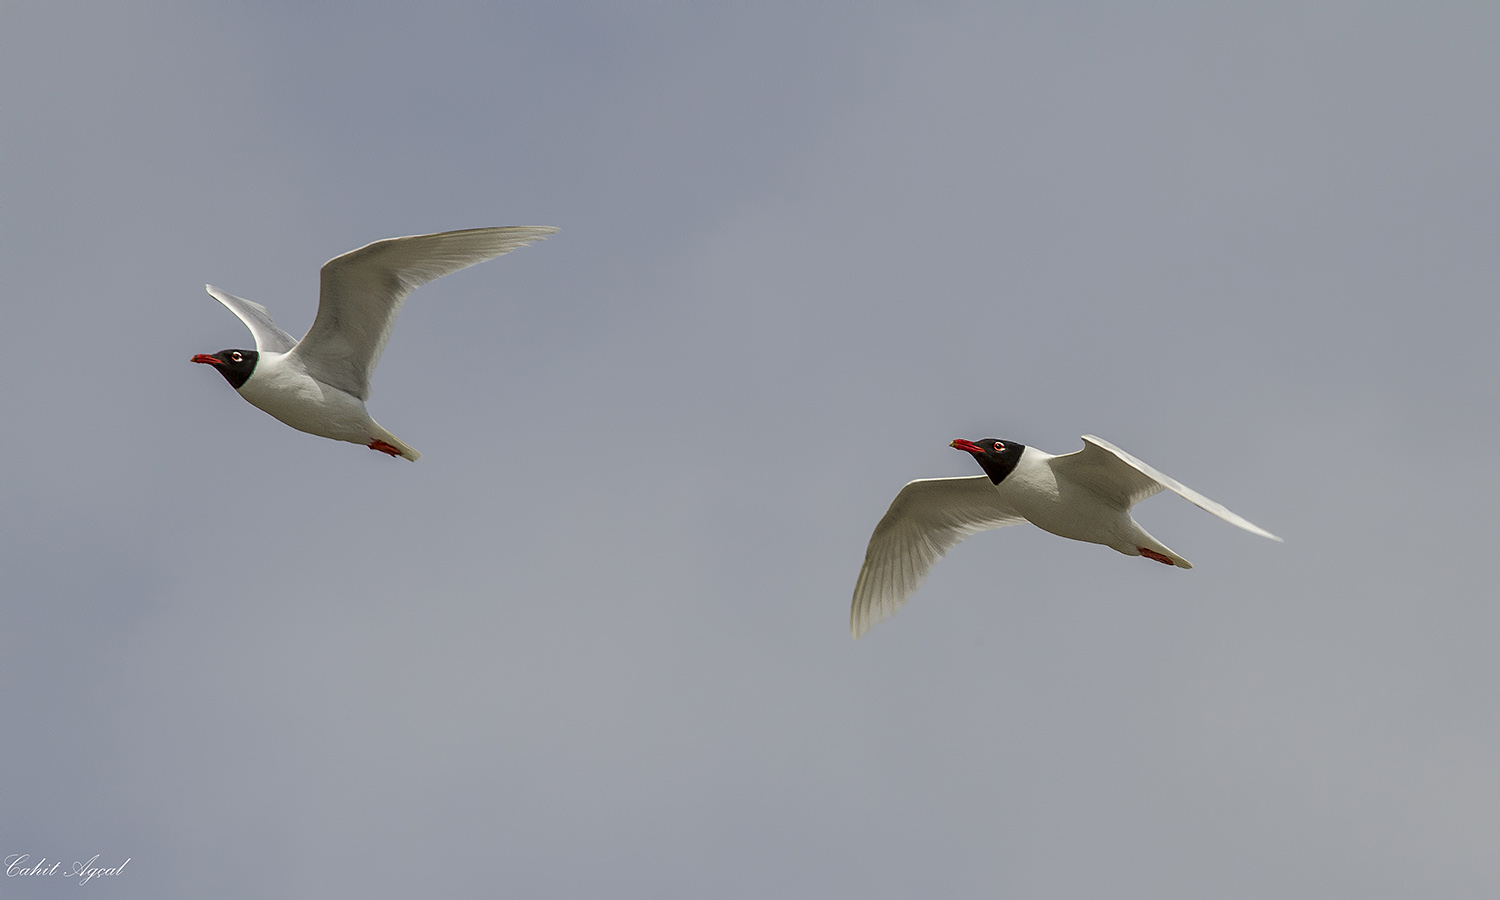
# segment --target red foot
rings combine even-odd
[[[1175,565],[1175,562],[1170,558],[1164,555],[1149,549],[1143,547],[1138,549],[1142,556],[1167,565]]]
[[[383,441],[377,439],[368,444],[369,448],[389,455],[393,457],[399,457],[402,455],[400,450],[393,446]]]

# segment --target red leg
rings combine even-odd
[[[368,444],[368,448],[384,453],[393,457],[399,457],[402,455],[400,450],[393,446],[383,441],[377,439]]]
[[[1142,547],[1138,549],[1142,556],[1167,565],[1175,565],[1175,563],[1171,558],[1152,550]]]

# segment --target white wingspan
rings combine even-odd
[[[402,302],[413,289],[437,278],[506,253],[557,232],[555,227],[509,226],[454,231],[380,240],[332,259],[322,267],[319,307],[314,323],[293,352],[313,377],[363,400],[369,399],[369,380],[389,336]]]
[[[1125,509],[1165,488],[1171,490],[1195,505],[1242,529],[1279,542],[1283,539],[1258,526],[1198,492],[1186,486],[1110,443],[1094,435],[1084,435],[1085,450],[1053,458],[1052,467],[1074,481],[1084,483],[1101,495],[1117,497],[1125,502]]]
[[[987,474],[975,477],[917,480],[904,486],[872,534],[851,604],[851,631],[856,640],[875,624],[894,613],[919,586],[933,565],[957,544],[973,533],[1026,521],[1059,537],[1107,546],[1122,554],[1190,570],[1193,565],[1146,531],[1129,514],[1134,504],[1167,488],[1241,529],[1281,542],[1276,536],[1101,439],[1085,434],[1085,449],[1058,457],[1016,442],[987,437],[979,442],[957,439],[950,446],[971,454]]]
[[[907,484],[899,493],[872,534],[853,595],[850,624],[853,636],[858,639],[871,627],[896,612],[916,590],[935,563],[969,535],[1026,521],[1000,496],[987,476],[915,480]]]
[[[374,421],[366,410],[370,379],[404,299],[416,286],[553,235],[558,229],[544,226],[507,226],[464,230],[380,240],[330,260],[322,267],[319,307],[314,323],[299,343],[277,326],[264,306],[207,286],[208,292],[239,317],[251,329],[257,351],[226,350],[216,354],[197,354],[190,361],[213,365],[245,400],[293,428],[331,439],[361,444],[383,453],[414,461],[421,455]]]
[[[258,352],[288,352],[298,342],[276,325],[267,309],[262,305],[224,292],[211,285],[205,285],[207,292],[242,320],[251,331]]]

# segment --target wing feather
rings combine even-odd
[[[242,320],[251,332],[258,352],[287,352],[296,346],[296,340],[276,325],[267,309],[262,305],[224,292],[211,285],[205,285],[207,292]]]
[[[312,376],[362,399],[368,399],[370,377],[386,343],[402,303],[413,289],[437,278],[503,254],[556,233],[555,227],[513,226],[454,231],[381,240],[332,259],[321,268],[319,309],[315,321],[295,351]]]
[[[914,480],[902,488],[873,532],[854,591],[851,607],[851,632],[857,640],[874,625],[895,613],[918,588],[934,564],[962,540],[976,533],[1022,522],[1023,518],[1004,502],[987,476]]]
[[[1164,489],[1169,489],[1195,505],[1238,527],[1264,537],[1278,541],[1282,539],[1233,512],[1221,504],[1186,486],[1110,443],[1094,435],[1084,435],[1085,449],[1072,454],[1054,457],[1051,461],[1055,471],[1073,481],[1087,486],[1099,495],[1128,509],[1136,503]]]

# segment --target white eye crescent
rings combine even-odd
[[[239,352],[233,352],[231,355],[231,359],[235,362],[239,362],[243,360],[243,355]],[[998,450],[998,444],[997,447]]]
[[[1001,442],[994,442],[994,451],[1004,451],[1004,444]]]

